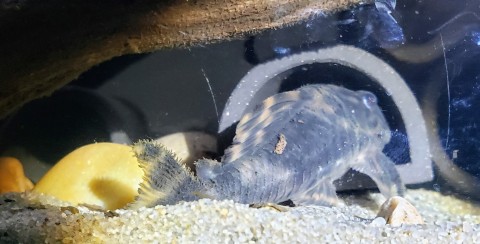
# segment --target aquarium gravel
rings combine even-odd
[[[86,207],[72,207],[63,202],[57,202],[49,198],[19,194],[8,194],[0,197],[0,242],[49,242],[130,243],[148,242],[173,243],[208,243],[213,242],[264,243],[297,242],[301,243],[316,242],[345,242],[438,243],[475,243],[479,241],[480,219],[478,206],[449,196],[444,196],[437,192],[424,190],[408,190],[406,197],[418,210],[425,221],[425,225],[403,225],[399,227],[383,225],[382,221],[373,221],[379,206],[385,199],[378,193],[345,197],[346,206],[332,207],[305,206],[289,208],[282,212],[270,207],[256,209],[243,204],[238,204],[231,201],[218,201],[205,199],[194,202],[186,202],[171,206],[157,206],[153,208],[144,208],[137,210],[96,211]]]

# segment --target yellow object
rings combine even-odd
[[[23,192],[29,190],[33,188],[33,184],[24,174],[23,167],[21,163],[18,159],[11,157],[0,157],[0,194],[10,192]]]
[[[111,143],[94,143],[78,148],[63,158],[52,168],[45,174],[35,187],[33,191],[53,196],[61,200],[67,201],[73,204],[84,204],[98,206],[110,210],[121,208],[134,200],[143,177],[143,171],[139,166],[136,158],[130,146]]]

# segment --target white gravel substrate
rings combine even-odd
[[[289,208],[285,213],[269,208],[256,209],[229,201],[217,201],[205,199],[195,202],[183,203],[173,206],[158,206],[154,208],[145,208],[138,210],[119,210],[107,213],[90,210],[84,207],[66,207],[65,203],[59,203],[63,207],[34,203],[26,197],[18,194],[11,194],[0,197],[0,242],[77,242],[134,243],[146,242],[173,243],[290,243],[333,242],[370,243],[374,242],[393,243],[480,243],[480,212],[478,206],[435,192],[423,190],[409,190],[406,197],[418,210],[427,224],[396,227],[385,225],[380,226],[370,223],[383,199],[378,193],[360,197],[348,197],[347,201],[350,206],[332,208],[309,206]]]

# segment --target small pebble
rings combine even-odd
[[[405,199],[396,195],[395,197],[392,197],[383,203],[378,214],[377,213],[377,218],[380,217],[384,218],[389,225],[394,226],[399,226],[403,224],[408,225],[420,224],[424,224],[423,218],[420,215],[415,207],[409,202]]]
[[[385,218],[381,217],[376,217],[370,224],[370,226],[376,227],[380,227],[386,225],[386,221]]]
[[[471,223],[465,222],[462,225],[462,231],[468,233],[473,231],[473,227]]]

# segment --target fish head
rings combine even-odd
[[[391,139],[391,135],[389,126],[379,105],[377,97],[372,93],[368,91],[359,90],[355,92],[355,102],[350,105],[355,108],[355,120],[358,124],[358,127],[365,133],[372,138],[376,138],[379,142],[383,144],[387,144]]]

